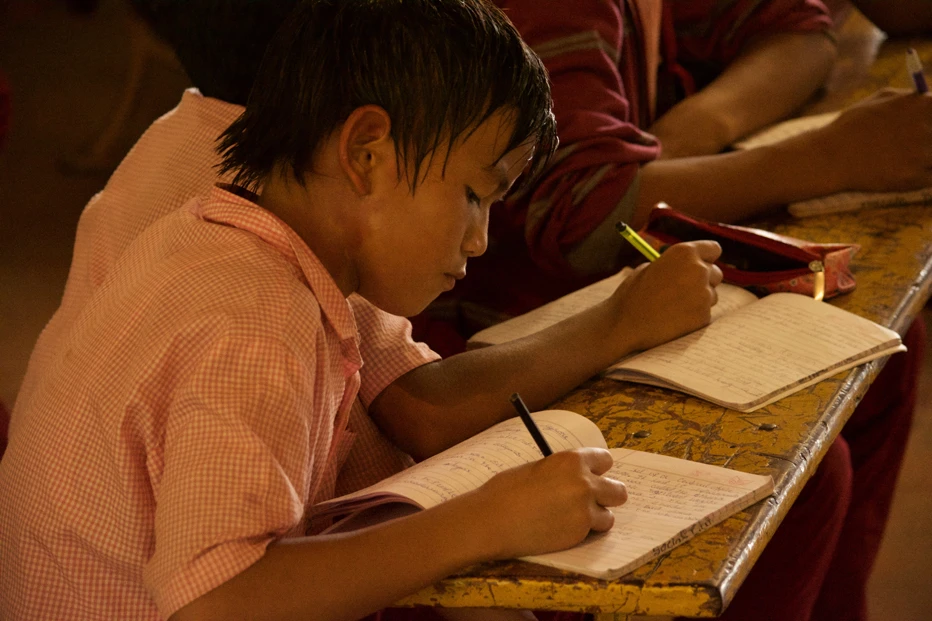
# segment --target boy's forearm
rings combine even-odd
[[[662,201],[684,212],[713,221],[735,222],[762,214],[780,205],[835,193],[848,189],[845,181],[839,178],[830,162],[830,156],[819,132],[814,132],[778,143],[754,149],[721,154],[651,162],[642,168],[640,189],[633,226],[640,227],[646,222],[649,213],[656,203]]]
[[[676,105],[651,127],[651,132],[657,135],[664,146],[663,157],[683,157],[716,153],[743,136],[784,117],[800,107],[825,82],[836,56],[836,47],[828,36],[821,32],[777,34],[760,39],[751,45],[717,78],[699,92]]]
[[[245,571],[176,612],[171,621],[207,620],[238,618],[260,620],[348,620],[357,619],[382,608],[468,565],[498,557],[498,550],[473,513],[468,497],[461,497],[430,510],[372,528],[343,535],[322,536],[283,541],[271,545],[263,557]]]
[[[609,337],[606,332],[619,323],[607,303],[592,308],[537,334],[505,344],[469,351],[415,369],[388,387],[370,407],[370,414],[382,430],[402,449],[417,459],[429,457],[474,435],[496,423],[517,415],[508,398],[517,391],[531,410],[540,409],[636,348],[634,341]]]

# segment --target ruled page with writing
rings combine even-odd
[[[568,318],[586,309],[605,301],[632,272],[632,268],[625,268],[618,273],[528,312],[485,329],[475,334],[469,340],[470,347],[500,344],[521,338],[540,331]]]
[[[617,274],[564,296],[529,312],[478,332],[469,339],[470,346],[484,346],[498,344],[518,339],[540,331],[604,301],[609,298],[623,281],[633,270],[626,268]],[[756,301],[756,296],[745,289],[724,283],[717,286],[718,302],[712,309],[712,322],[732,310]]]
[[[315,506],[315,515],[325,515],[360,510],[385,502],[386,498],[399,498],[423,508],[428,508],[477,488],[497,473],[522,464],[541,459],[543,455],[518,417],[505,421],[441,453],[366,489]],[[533,413],[532,416],[554,452],[587,446],[605,448],[605,441],[597,426],[586,418],[571,412],[550,410]]]
[[[899,336],[895,332],[841,309],[797,294],[776,293],[735,311],[702,329],[670,342],[628,358],[609,370],[609,377],[677,389],[727,407],[743,411],[751,411],[845,369],[903,349]]]
[[[609,532],[592,534],[582,543],[568,550],[523,558],[528,561],[601,578],[612,579],[628,573],[644,563],[666,552],[733,514],[772,493],[773,485],[771,477],[749,474],[667,456],[626,449],[610,449],[615,462],[608,475],[625,483],[628,491],[628,500],[623,506],[614,508],[615,525]]]

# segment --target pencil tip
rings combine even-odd
[[[627,226],[624,222],[620,221],[618,221],[615,225],[616,230],[620,233],[625,231],[628,227]]]

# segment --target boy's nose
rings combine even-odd
[[[479,214],[472,221],[467,229],[462,248],[464,253],[468,257],[476,257],[482,255],[487,250],[488,242],[488,233],[489,209],[482,209]]]

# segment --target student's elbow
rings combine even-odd
[[[449,409],[449,404],[444,402],[442,373],[438,373],[436,362],[418,368],[399,378],[383,390],[373,401],[368,410],[370,416],[379,429],[394,445],[418,462],[446,449],[448,443],[441,415]],[[424,385],[436,387],[436,391],[428,390]]]

